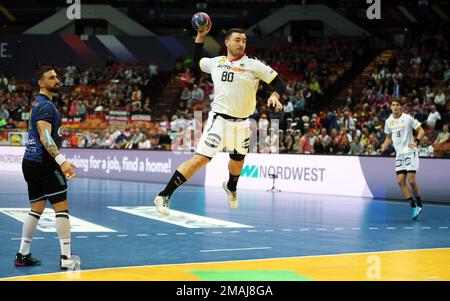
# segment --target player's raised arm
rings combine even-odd
[[[197,35],[195,41],[196,44],[201,44],[203,43],[206,36],[208,34],[212,27],[212,23],[209,23],[209,26],[205,29],[201,31],[197,31]]]
[[[205,29],[197,31],[197,35],[195,40],[193,54],[193,68],[194,76],[199,79],[200,73],[200,65],[199,67],[200,60],[203,56],[203,44],[206,36],[211,29],[212,28],[212,24],[208,16],[209,21],[208,25]]]

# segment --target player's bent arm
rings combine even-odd
[[[64,156],[60,153],[58,148],[56,144],[51,136],[52,125],[46,121],[40,120],[36,122],[37,127],[40,137],[40,141],[47,151],[55,160],[60,166],[62,171],[67,179],[72,179],[77,175],[71,170],[78,167],[66,160]]]
[[[279,98],[285,93],[286,89],[286,84],[283,80],[278,74],[272,81],[270,84],[271,87],[278,93],[279,97]]]
[[[56,159],[57,156],[60,155],[59,149],[51,136],[52,129],[52,125],[48,122],[46,121],[40,120],[36,122],[36,123],[40,138],[40,140],[42,144],[50,155],[54,158]]]
[[[278,111],[282,109],[282,105],[280,101],[282,95],[285,93],[286,89],[286,85],[279,75],[278,75],[271,81],[270,85],[275,91],[271,94],[268,100],[268,106],[274,106],[276,109]]]
[[[382,154],[387,149],[392,142],[392,134],[387,134],[385,140],[382,145],[380,151]]]
[[[422,140],[425,135],[425,133],[424,129],[420,126],[416,129],[417,133],[418,131],[416,139],[417,143],[418,146],[419,144]]]

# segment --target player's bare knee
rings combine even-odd
[[[415,187],[417,183],[415,179],[408,179],[408,182],[411,187]]]
[[[242,168],[244,164],[244,160],[238,161],[231,159],[230,160],[230,164],[232,164],[232,166],[238,168]]]
[[[229,155],[230,159],[230,162],[238,164],[236,163],[238,163],[242,165],[244,164],[245,158],[246,155],[244,154],[237,153],[233,153]]]
[[[397,178],[397,184],[402,187],[403,186],[407,185],[406,184],[406,179],[404,178]]]
[[[192,165],[197,168],[200,168],[204,166],[208,163],[209,163],[209,158],[206,157],[201,155],[194,155],[190,160]]]
[[[45,209],[46,202],[44,199],[43,201],[39,201],[37,202],[31,203],[31,210],[37,213],[42,214]]]
[[[69,211],[69,206],[67,200],[61,200],[61,201],[53,203],[52,202],[52,206],[55,212]]]

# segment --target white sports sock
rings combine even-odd
[[[70,227],[69,214],[66,212],[56,212],[56,222],[55,220],[56,225],[56,229],[59,238],[61,251],[61,255],[66,255],[69,259],[71,256],[71,236]]]
[[[27,217],[23,225],[22,232],[22,237],[20,246],[19,251],[22,255],[26,255],[30,253],[30,248],[32,240],[33,237],[41,214],[31,211]]]

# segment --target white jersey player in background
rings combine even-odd
[[[241,29],[231,29],[226,33],[225,42],[227,50],[227,56],[200,59],[203,55],[203,42],[211,27],[205,30],[197,33],[194,50],[194,67],[197,77],[201,74],[198,68],[211,75],[214,86],[214,97],[205,127],[193,157],[179,165],[166,187],[155,197],[154,202],[159,213],[169,215],[169,200],[174,190],[189,179],[193,174],[206,165],[217,152],[227,149],[230,153],[230,158],[228,166],[230,180],[223,182],[223,187],[227,194],[229,205],[232,209],[238,208],[238,201],[236,193],[236,186],[243,167],[245,155],[247,154],[250,140],[250,122],[247,118],[255,111],[256,101],[256,95],[260,79],[269,84],[275,89],[268,99],[267,103],[268,107],[273,106],[278,112],[283,108],[279,98],[285,93],[286,85],[274,69],[263,62],[245,54],[246,40],[245,32]]]
[[[412,208],[412,217],[415,221],[422,209],[422,203],[420,195],[420,190],[416,178],[416,173],[419,168],[419,161],[418,146],[425,134],[420,122],[409,115],[405,113],[401,112],[401,103],[397,100],[392,100],[391,105],[392,115],[385,121],[385,128],[386,138],[379,151],[381,153],[385,152],[389,145],[393,143],[396,154],[396,166],[397,182],[407,200]],[[414,140],[413,130],[418,131],[416,140]],[[407,187],[406,180],[412,188]],[[414,194],[415,200],[414,202],[412,193]]]

